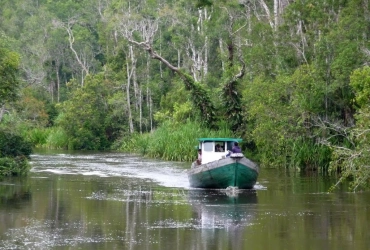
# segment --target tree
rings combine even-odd
[[[344,127],[340,127],[343,135],[348,142],[347,145],[336,145],[328,144],[334,148],[333,156],[333,160],[331,163],[331,172],[341,172],[341,177],[338,182],[333,188],[350,177],[352,179],[351,184],[351,190],[356,191],[369,186],[370,182],[370,168],[369,164],[370,158],[370,129],[369,131],[370,123],[370,100],[369,96],[370,90],[370,67],[366,66],[366,67],[353,71],[350,84],[355,91],[355,103],[357,111],[355,117],[356,121],[356,125],[350,129]]]
[[[61,113],[57,120],[57,125],[61,126],[67,134],[69,143],[69,149],[85,149],[96,150],[108,148],[110,144],[109,135],[107,132],[112,125],[106,123],[109,112],[108,98],[109,94],[109,82],[105,81],[103,74],[92,76],[87,76],[84,87],[78,87],[74,92],[70,100],[63,103]],[[74,85],[78,83],[70,83]]]
[[[19,89],[18,73],[19,59],[19,55],[13,51],[10,50],[7,44],[11,41],[3,35],[5,34],[0,33],[0,122],[1,122],[3,115],[5,111],[5,104],[16,100]]]
[[[159,19],[145,18],[140,16],[135,19],[131,18],[131,20],[128,15],[126,18],[115,17],[121,21],[117,24],[120,26],[116,29],[131,43],[134,44],[148,52],[151,58],[158,60],[175,73],[182,79],[185,84],[186,89],[191,91],[191,98],[193,103],[199,110],[203,121],[209,126],[214,126],[215,118],[215,109],[211,101],[209,94],[202,84],[196,81],[189,75],[179,68],[173,65],[158,53],[153,47],[153,43],[154,37],[158,29],[158,23]],[[141,41],[135,39],[136,35],[140,37]]]

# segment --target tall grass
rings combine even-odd
[[[148,134],[137,134],[133,135],[129,138],[122,140],[120,149],[129,152],[136,152],[152,158],[159,158],[172,161],[185,161],[189,162],[194,160],[197,155],[195,148],[198,144],[196,139],[202,137],[232,137],[232,132],[225,129],[218,131],[214,131],[201,127],[198,123],[189,121],[179,127],[178,124],[171,122],[166,122],[153,132]]]
[[[67,136],[63,129],[59,127],[51,127],[47,128],[34,128],[27,131],[26,136],[27,140],[31,142],[34,147],[44,148],[57,149],[67,149],[68,147],[68,141],[69,141]]]
[[[46,145],[45,144],[50,132],[48,129],[42,128],[32,128],[34,129],[30,129],[26,134],[26,138],[36,147],[42,147],[42,145]]]
[[[332,152],[330,148],[324,145],[318,144],[311,141],[303,140],[298,140],[293,143],[292,148],[292,156],[290,160],[290,167],[298,168],[302,170],[309,169],[314,170],[318,170],[325,173],[328,169],[331,158],[331,154]]]
[[[63,129],[59,127],[53,127],[49,129],[49,133],[45,143],[44,146],[48,148],[55,149],[66,149],[68,148],[68,144],[69,142],[68,137]]]

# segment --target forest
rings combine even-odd
[[[243,139],[242,151],[264,168],[284,168],[296,171],[314,170],[324,174],[340,174],[339,183],[349,178],[352,182],[351,188],[356,191],[368,186],[370,174],[368,163],[370,159],[370,77],[369,58],[370,13],[368,0],[221,0],[176,0],[0,0],[0,131],[5,135],[18,136],[33,147],[78,150],[120,150],[173,161],[193,161],[195,156],[196,137],[237,137]],[[4,141],[0,142],[0,160],[6,157],[4,149]]]

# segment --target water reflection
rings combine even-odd
[[[13,178],[5,178],[1,179],[0,184],[0,209],[12,209],[16,208],[17,209],[22,208],[23,205],[31,200],[31,193],[30,188],[28,184],[23,178]]]
[[[218,190],[213,190],[209,191],[205,190],[199,191],[190,190],[189,193],[189,201],[199,218],[199,227],[203,229],[218,229],[223,228],[230,229],[238,227],[243,227],[248,225],[252,222],[255,215],[255,205],[257,202],[257,194],[255,190],[246,190],[235,195],[231,195],[224,191]]]
[[[194,213],[193,217],[197,219],[197,226],[200,231],[199,237],[197,235],[197,240],[193,242],[195,249],[214,249],[223,245],[223,249],[241,249],[240,246],[242,246],[245,238],[245,233],[248,227],[253,225],[257,212],[256,208],[258,200],[256,190],[240,190],[237,194],[233,193],[231,194],[222,190],[190,190],[188,194],[188,200],[193,209]]]

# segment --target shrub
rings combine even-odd
[[[11,157],[24,156],[28,158],[29,156],[32,152],[32,148],[31,143],[25,140],[21,136],[13,134],[12,133],[0,130],[0,157]]]
[[[30,169],[30,165],[26,157],[22,156],[18,156],[13,158],[8,157],[0,158],[0,176],[15,176],[26,175]]]
[[[28,164],[28,159],[32,151],[31,143],[27,142],[24,138],[18,135],[0,129],[0,176],[21,175],[25,175],[29,171],[30,167],[29,162]]]

